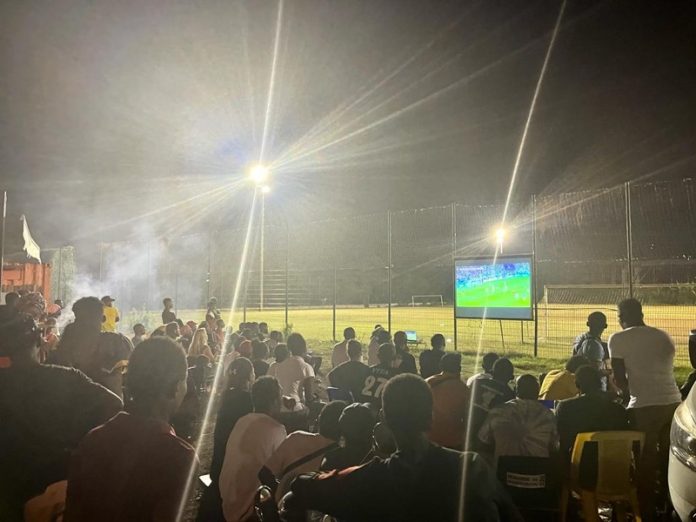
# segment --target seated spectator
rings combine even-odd
[[[410,373],[417,374],[418,372],[416,366],[415,358],[409,351],[406,333],[403,331],[397,331],[394,335],[394,344],[396,351],[396,360],[395,364],[400,373]]]
[[[225,456],[219,480],[219,484],[224,516],[227,521],[244,521],[253,514],[253,509],[255,493],[260,484],[257,474],[286,437],[286,428],[272,417],[280,412],[281,396],[281,388],[277,380],[269,375],[258,379],[252,386],[252,397],[254,412],[246,415],[237,421],[226,444]]]
[[[439,374],[442,370],[440,366],[440,362],[445,353],[445,347],[446,341],[444,335],[437,333],[431,337],[431,350],[425,350],[421,353],[419,358],[420,368],[420,374],[422,378],[426,379],[432,376]]]
[[[312,433],[304,431],[296,431],[288,435],[268,460],[259,475],[262,483],[268,486],[275,492],[278,503],[288,491],[292,480],[300,474],[319,470],[322,461],[326,453],[337,448],[340,436],[339,419],[347,403],[340,401],[333,401],[325,406],[321,411],[318,418],[318,433]]]
[[[431,429],[428,435],[429,440],[439,445],[453,449],[459,449],[463,447],[468,417],[470,393],[468,388],[461,378],[461,354],[457,353],[444,354],[440,361],[442,368],[442,372],[430,377],[426,381],[430,387],[433,397],[433,416]]]
[[[197,357],[203,355],[207,357],[210,362],[214,362],[214,356],[208,344],[208,336],[207,331],[203,328],[198,328],[195,332],[188,350],[188,357]]]
[[[499,358],[498,354],[493,352],[489,352],[484,354],[481,360],[482,368],[483,371],[476,374],[468,378],[466,385],[470,388],[472,388],[475,381],[479,379],[492,379],[492,370],[495,363]]]
[[[44,363],[55,350],[60,339],[57,328],[55,318],[50,317],[46,319],[44,326],[44,333],[43,333],[41,345],[39,353],[39,362]]]
[[[371,373],[370,368],[361,361],[363,348],[362,343],[352,338],[348,343],[348,351],[349,361],[342,363],[329,372],[328,379],[331,386],[351,393],[354,400],[363,400],[362,391],[365,386],[366,379]]]
[[[376,325],[375,329],[371,335],[370,342],[368,346],[368,358],[367,365],[372,366],[379,364],[378,353],[379,347],[383,344],[391,342],[391,334],[380,325]]]
[[[226,326],[224,320],[218,318],[215,322],[215,327],[214,331],[215,335],[216,345],[220,350],[224,345],[226,333]]]
[[[278,344],[283,343],[283,334],[278,331],[271,331],[268,338],[267,342],[269,349],[269,353],[274,353],[275,348]]]
[[[29,292],[22,296],[17,303],[17,309],[20,314],[26,314],[32,317],[36,322],[40,322],[44,318],[46,311],[46,303],[43,295],[37,292]]]
[[[211,483],[204,492],[200,504],[197,519],[201,522],[225,522],[222,510],[222,503],[219,486],[219,479],[225,456],[227,442],[232,431],[238,420],[253,411],[251,388],[255,378],[252,362],[240,356],[229,364],[226,376],[227,388],[222,393],[220,407],[217,414],[213,439],[213,452],[210,469],[210,475]]]
[[[338,425],[340,433],[340,446],[327,453],[322,462],[320,470],[328,471],[336,469],[340,470],[363,464],[371,459],[373,455],[373,432],[375,425],[375,415],[366,404],[355,403],[346,407],[341,414]]]
[[[356,335],[355,331],[352,327],[344,328],[343,334],[344,338],[342,342],[335,344],[332,351],[332,368],[335,368],[339,365],[350,360],[347,351],[347,346],[349,341],[355,339]]]
[[[179,325],[175,320],[165,325],[165,330],[166,336],[175,341],[179,340],[180,334],[180,329]]]
[[[362,400],[369,402],[378,409],[382,401],[381,397],[384,387],[391,378],[400,373],[398,369],[394,368],[394,363],[396,356],[396,351],[394,345],[390,343],[384,343],[379,347],[378,354],[379,364],[369,367],[370,372],[365,379],[361,393]]]
[[[38,364],[38,354],[41,332],[32,317],[18,313],[7,315],[8,321],[0,324],[0,476],[0,519],[10,521],[23,520],[23,506],[31,498],[43,494],[48,486],[59,483],[63,502],[70,454],[89,430],[103,423],[122,408],[121,400],[101,385],[95,383],[78,370],[58,366]]]
[[[275,364],[279,364],[289,357],[290,353],[288,349],[286,344],[280,343],[274,348],[273,356],[275,360],[270,366],[274,365]],[[269,372],[270,368],[269,366]]]
[[[146,334],[147,334],[144,324],[138,323],[133,326],[134,335],[131,339],[133,346],[135,347],[139,344],[146,339]]]
[[[428,442],[426,436],[432,415],[432,399],[429,387],[420,377],[408,373],[394,378],[387,384],[383,396],[383,408],[385,420],[393,434],[398,451],[386,459],[375,458],[367,464],[344,471],[301,476],[296,479],[291,488],[292,496],[286,499],[286,507],[289,513],[311,509],[345,520],[366,520],[431,521],[446,522],[460,520],[483,521],[520,521],[521,517],[492,471],[479,456],[473,453],[461,453],[439,447]],[[461,492],[462,465],[467,479]],[[463,493],[464,505],[460,516],[460,499]]]
[[[262,342],[266,337],[268,337],[269,333],[268,324],[265,322],[260,322],[258,324],[259,338]]]
[[[540,398],[543,400],[551,400],[558,401],[574,397],[578,394],[574,375],[578,368],[588,365],[589,361],[584,356],[572,356],[566,364],[565,369],[561,370],[552,370],[547,373],[541,385]]]
[[[0,323],[8,322],[14,318],[19,313],[17,308],[17,304],[20,298],[19,294],[15,292],[8,292],[5,296],[5,304],[0,306]]]
[[[582,366],[576,371],[575,378],[576,385],[580,392],[579,396],[561,401],[557,406],[556,413],[560,443],[561,454],[569,459],[577,433],[600,431],[617,431],[629,429],[629,414],[623,406],[612,401],[610,396],[602,390],[602,372],[591,366]]]
[[[233,428],[239,419],[253,411],[251,392],[252,385],[256,379],[252,363],[246,358],[240,357],[231,362],[226,375],[227,389],[222,393],[220,405],[217,415],[214,434],[214,442],[213,453],[210,471],[212,481],[217,483],[224,460],[226,445]]]
[[[474,380],[471,395],[471,411],[467,433],[467,448],[474,449],[480,447],[478,433],[489,413],[492,409],[505,403],[515,398],[515,395],[509,384],[514,379],[514,367],[508,358],[498,358],[494,364],[492,370],[492,378],[481,378]]]
[[[177,437],[169,424],[170,418],[180,405],[186,393],[187,366],[185,353],[179,345],[166,337],[143,341],[131,356],[128,375],[128,390],[130,398],[128,413],[121,412],[106,423],[88,434],[80,444],[71,461],[68,485],[65,521],[176,520],[191,468],[196,461],[194,449],[183,440]]]
[[[497,464],[499,456],[518,456],[541,457],[546,458],[556,451],[558,446],[558,436],[555,417],[551,411],[538,401],[539,389],[539,383],[533,375],[526,374],[519,377],[517,381],[517,397],[495,408],[491,409],[478,434],[480,440],[488,446],[494,448],[494,460]]]
[[[267,374],[269,367],[269,363],[265,360],[268,356],[268,346],[263,342],[259,340],[254,340],[252,343],[252,361],[254,368],[254,373],[258,378]]]
[[[304,358],[307,352],[307,347],[304,338],[298,333],[292,333],[287,340],[287,346],[291,355],[281,362],[270,367],[268,374],[276,378],[281,386],[283,395],[295,401],[295,405],[292,411],[302,411],[304,407],[313,397],[313,382],[315,374],[312,366],[307,363]]]
[[[240,356],[245,357],[251,359],[253,355],[253,345],[251,340],[243,339],[239,344],[236,350]]]
[[[198,326],[196,322],[194,321],[187,321],[186,324],[191,330],[192,334],[193,335],[196,331],[198,328]]]
[[[133,350],[133,346],[130,340],[122,334],[109,332],[102,332],[99,338],[97,349],[97,353],[100,369],[100,373],[96,381],[106,387],[121,398],[123,398],[123,379],[124,373],[128,365],[128,361]]]
[[[181,320],[177,318],[177,323],[179,324],[180,334],[178,341],[182,346],[187,353],[191,343],[194,331],[185,323]]]

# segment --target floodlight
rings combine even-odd
[[[501,226],[501,227],[496,228],[495,233],[496,244],[502,244],[507,234],[507,233],[506,229]]]
[[[498,253],[503,253],[503,245],[506,238],[508,234],[508,230],[501,224],[494,229],[493,234],[494,240],[495,238],[496,249]]]
[[[261,186],[265,184],[269,177],[270,173],[269,169],[265,165],[257,164],[250,169],[248,176],[257,186]]]
[[[263,185],[262,187],[261,185],[261,190],[262,194],[268,194],[270,191],[270,187],[267,185]]]

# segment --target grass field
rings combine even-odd
[[[600,310],[607,314],[609,326],[605,338],[619,329],[614,305],[540,306],[538,326],[538,357],[534,357],[534,323],[530,321],[457,320],[457,349],[463,352],[465,373],[473,373],[477,349],[510,354],[520,370],[537,373],[552,368],[560,368],[571,353],[573,340],[576,335],[586,330],[586,317],[591,311]],[[428,347],[430,336],[437,332],[443,333],[447,340],[447,350],[454,350],[454,324],[452,307],[392,307],[392,330],[415,330],[423,343],[413,347],[414,353]],[[672,335],[677,345],[676,372],[680,383],[690,371],[687,352],[688,332],[695,326],[694,307],[666,306],[645,306],[646,323],[665,329]],[[329,308],[289,309],[288,322],[292,330],[304,334],[314,352],[328,357],[334,339],[333,322],[333,310]],[[386,307],[336,308],[336,337],[341,339],[344,327],[354,326],[360,340],[366,343],[375,324],[388,325],[388,311]],[[283,330],[285,326],[285,311],[281,309],[250,310],[246,314],[247,321],[267,321],[271,329]],[[123,318],[122,331],[128,334],[133,323],[142,322],[150,329],[159,325],[159,312],[146,312],[132,311]],[[201,321],[204,317],[204,310],[180,310],[178,315],[183,319]],[[239,309],[231,320],[237,324],[243,320],[243,312]],[[227,320],[230,310],[223,310],[223,317]]]
[[[530,276],[517,275],[513,277],[491,280],[474,286],[466,287],[457,283],[456,304],[459,307],[470,307],[474,308],[487,307],[529,308],[531,304],[530,287]]]

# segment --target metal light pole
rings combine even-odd
[[[260,282],[260,294],[259,309],[263,311],[264,305],[264,271],[265,235],[265,197],[269,190],[267,185],[260,188],[261,195],[260,236],[260,274],[259,278]]]

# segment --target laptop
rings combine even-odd
[[[417,343],[418,341],[417,332],[415,331],[405,331],[407,340],[407,343]]]

